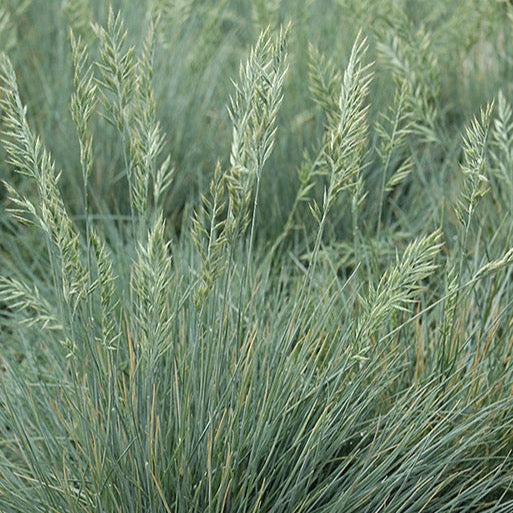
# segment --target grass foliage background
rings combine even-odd
[[[5,0],[0,5],[1,148],[0,259],[0,510],[7,512],[421,512],[512,512],[513,352],[512,266],[513,131],[511,47],[513,8],[508,1],[324,0],[218,0],[85,1]]]

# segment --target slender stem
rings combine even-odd
[[[256,217],[260,188],[260,170],[257,170],[256,175],[255,197],[253,204],[251,225],[249,243],[248,253],[247,257],[246,276],[250,275],[250,269],[252,261],[252,254],[253,250],[254,236]]]
[[[353,243],[355,263],[356,265],[359,252],[359,246],[358,241],[359,237],[358,218],[358,210],[357,199],[356,194],[353,194],[352,197],[351,209],[352,213],[352,227]]]

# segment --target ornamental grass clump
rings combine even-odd
[[[7,211],[0,218],[4,237],[0,244],[0,511],[8,513],[93,512],[167,513],[228,512],[507,512],[512,510],[513,368],[511,357],[513,235],[510,220],[511,107],[505,90],[464,127],[447,126],[434,39],[428,27],[415,27],[401,1],[393,5],[399,18],[360,32],[340,56],[302,39],[310,3],[297,11],[298,22],[279,28],[287,2],[258,2],[249,10],[237,2],[154,2],[139,43],[120,13],[69,0],[61,8],[68,22],[69,118],[69,147],[63,162],[61,144],[37,135],[43,120],[24,103],[30,99],[11,54],[0,59],[2,133]],[[171,38],[188,41],[198,29],[198,47],[226,32],[232,39],[230,8],[246,14],[253,29],[265,23],[224,98],[229,107],[217,134],[199,134],[197,153],[209,173],[177,210],[168,200],[184,185],[183,167],[170,150],[173,137],[187,141],[187,127],[177,118],[174,136],[161,115],[168,108],[186,108],[162,106],[161,51],[172,52]],[[183,58],[196,64],[179,79],[190,85],[197,73],[212,73],[225,56],[222,43],[196,61],[185,46]],[[289,190],[275,210],[269,208],[277,182],[292,169]],[[297,117],[312,128],[300,132],[287,99],[312,97]],[[285,156],[308,132],[311,137],[287,168]],[[220,142],[227,133],[230,138],[205,157],[200,142],[210,138]],[[0,31],[14,34],[17,28],[0,11]],[[96,185],[110,175],[118,186],[101,189]],[[80,192],[64,186],[75,172]],[[363,22],[367,13],[339,4]],[[304,93],[299,89],[298,68],[304,69]],[[199,22],[195,8],[212,16]],[[444,172],[447,184],[437,184]]]

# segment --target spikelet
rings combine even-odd
[[[97,102],[97,87],[94,81],[94,77],[92,68],[88,63],[88,55],[87,48],[83,43],[81,39],[74,36],[73,32],[70,33],[74,71],[74,90],[71,100],[71,115],[76,128],[79,141],[80,153],[80,158],[83,180],[84,191],[87,192],[88,180],[91,174],[93,165],[92,144],[93,141],[90,128],[90,119],[96,108]]]
[[[2,80],[1,94],[2,94],[1,104],[4,114],[4,145],[7,151],[9,163],[21,174],[28,176],[34,181],[38,192],[38,202],[33,202],[19,196],[13,197],[17,210],[17,216],[32,219],[46,235],[51,245],[51,261],[55,271],[56,287],[60,288],[64,299],[73,314],[79,302],[87,293],[89,277],[87,269],[82,265],[79,244],[79,236],[65,208],[58,186],[59,176],[55,170],[55,165],[50,155],[41,142],[33,133],[26,119],[26,110],[21,101],[14,71],[8,58],[2,54],[0,65]]]
[[[490,126],[494,104],[493,102],[488,104],[485,108],[481,110],[480,118],[474,117],[466,128],[463,142],[464,160],[461,166],[461,170],[464,176],[464,189],[458,202],[456,209],[456,213],[459,220],[467,229],[476,207],[480,200],[485,196],[489,189],[489,178],[486,176],[488,167],[487,155]]]
[[[148,204],[152,182],[153,201],[156,206],[162,202],[164,192],[171,184],[173,172],[169,157],[160,162],[165,137],[156,113],[156,105],[151,83],[153,74],[156,39],[156,25],[159,19],[158,15],[150,22],[140,55],[136,57],[134,46],[127,44],[127,33],[119,12],[116,16],[110,8],[106,29],[96,25],[95,30],[99,39],[101,60],[98,66],[100,73],[99,85],[107,120],[116,127],[121,135],[130,194],[130,204],[132,212],[139,217],[144,217],[149,213]]]
[[[57,319],[57,314],[55,310],[40,292],[36,286],[31,286],[21,280],[11,277],[2,277],[0,279],[0,298],[8,304],[10,308],[22,314],[23,323],[28,326],[38,325],[40,329],[56,330],[61,331],[63,328],[61,324]]]
[[[362,313],[358,320],[358,325],[356,331],[356,345],[360,348],[366,347],[371,337],[383,327],[387,319],[396,311],[407,311],[409,307],[422,288],[421,282],[433,273],[437,267],[435,259],[442,247],[442,237],[441,232],[437,230],[429,235],[416,239],[409,244],[401,257],[396,257],[396,263],[385,272],[376,286],[370,285],[367,295],[361,297]]]
[[[201,210],[195,212],[193,219],[192,233],[193,239],[201,259],[200,284],[194,298],[197,309],[202,305],[215,281],[222,273],[225,267],[224,249],[228,243],[224,230],[226,222],[223,217],[226,206],[224,177],[222,173],[222,166],[218,163],[215,169],[214,176],[211,182],[209,194],[202,197],[203,206]]]
[[[148,234],[146,242],[139,245],[137,252],[137,258],[133,265],[132,272],[133,277],[131,290],[133,306],[133,332],[145,359],[153,361],[165,352],[170,346],[169,331],[172,320],[169,299],[172,275],[171,268],[171,257],[169,253],[169,243],[165,237],[165,224],[163,218],[157,218]]]
[[[234,84],[235,92],[231,99],[229,111],[233,126],[230,162],[231,167],[226,176],[229,199],[228,213],[227,236],[233,240],[245,230],[251,219],[250,206],[254,183],[259,181],[263,168],[273,149],[276,132],[276,119],[283,95],[282,91],[286,68],[285,62],[287,29],[281,31],[275,40],[268,30],[263,31],[251,52],[245,65],[241,65],[239,81]]]

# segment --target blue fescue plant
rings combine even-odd
[[[513,389],[511,188],[513,143],[510,99],[506,88],[464,127],[446,113],[438,33],[429,23],[420,24],[405,2],[296,2],[182,1],[120,2],[120,14],[100,2],[69,0],[57,6],[34,0],[0,7],[0,39],[6,52],[0,57],[2,150],[6,197],[0,217],[0,511],[8,513],[89,512],[167,513],[512,512]],[[60,76],[41,74],[46,100],[34,93],[23,58],[26,41],[41,36],[39,23],[25,35],[25,22],[38,14],[56,19],[55,41],[67,41],[66,51],[46,48],[68,71]],[[446,47],[465,61],[470,53],[458,24],[445,12],[450,3],[441,1],[427,17],[443,27]],[[338,41],[340,13],[363,28],[346,48]],[[47,100],[56,110],[65,95],[70,114],[59,119],[62,141],[47,111],[33,108]],[[233,64],[243,51],[233,41],[256,40],[237,71]],[[508,6],[485,7],[505,38],[508,31],[497,14]],[[477,31],[480,20],[464,9],[457,15]],[[317,41],[314,19],[324,31]],[[294,23],[279,25],[290,14]],[[230,70],[231,84],[220,70]]]

